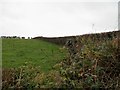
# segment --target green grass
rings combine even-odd
[[[25,62],[31,63],[31,64],[36,66],[40,66],[41,70],[43,71],[47,71],[51,70],[54,65],[59,62],[63,59],[65,55],[65,51],[61,52],[60,48],[61,47],[54,44],[39,40],[31,39],[27,40],[23,39],[2,39],[2,67],[5,68],[16,68],[25,64]]]

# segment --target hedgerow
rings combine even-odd
[[[65,59],[62,63],[61,72],[60,72],[62,76],[64,81],[62,85],[62,87],[67,88],[87,88],[91,89],[92,88],[96,89],[97,88],[113,88],[117,89],[120,88],[120,67],[119,69],[120,63],[120,52],[119,43],[120,39],[118,38],[109,39],[98,41],[99,40],[94,41],[90,38],[87,39],[83,38],[81,40],[78,38],[76,38],[76,41],[72,40],[72,39],[67,42],[66,46],[69,52],[68,58]]]

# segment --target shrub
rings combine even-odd
[[[90,38],[87,39],[83,38],[79,40],[77,37],[77,41],[78,42],[74,43],[75,41],[72,40],[68,43],[66,44],[69,52],[68,58],[64,59],[62,63],[61,72],[60,72],[62,76],[64,81],[62,85],[62,87],[67,88],[118,88],[120,85],[120,67],[119,69],[120,63],[120,59],[119,61],[120,55],[119,40],[120,39],[116,38],[105,40],[97,41],[99,40],[94,41]],[[78,48],[79,47],[81,48]]]
[[[5,71],[3,68],[2,85],[2,89],[4,90],[12,88],[13,89],[25,89],[27,90],[41,88],[57,88],[61,86],[62,80],[61,76],[60,75],[59,71],[54,70],[47,73],[41,72],[39,67],[34,67],[34,65],[30,64],[26,64],[18,68],[9,69],[5,69]]]

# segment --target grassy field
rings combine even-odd
[[[60,49],[61,47],[51,43],[45,42],[40,40],[28,39],[30,40],[22,39],[3,39],[2,42],[2,64],[3,68],[16,68],[20,66],[25,64],[26,63],[31,63],[31,64],[36,66],[40,66],[41,70],[46,71],[47,71],[51,70],[54,65],[59,62],[63,59],[65,55],[65,51],[61,51]]]
[[[91,90],[92,89],[96,90],[100,88],[115,88],[115,90],[119,90],[120,82],[120,67],[119,69],[120,63],[120,49],[119,47],[120,39],[118,36],[119,32],[117,33],[110,33],[112,34],[104,33],[99,34],[91,35],[93,34],[77,37],[67,42],[65,46],[68,47],[63,49],[61,47],[52,43],[49,43],[44,41],[32,39],[27,40],[23,39],[3,39],[2,48],[3,59],[2,80],[2,88],[3,90],[7,90],[10,88],[17,89],[24,88],[28,90],[32,90],[38,88],[68,88],[72,89],[76,88],[87,89]],[[26,62],[31,63],[30,65],[28,64],[25,65]],[[40,70],[38,66],[42,67],[41,68]],[[59,39],[57,39],[58,41],[59,43]],[[18,67],[21,66],[23,67]]]

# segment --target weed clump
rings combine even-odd
[[[3,69],[2,84],[2,88],[3,90],[14,89],[22,89],[29,90],[41,88],[59,88],[61,85],[62,79],[60,75],[59,71],[53,70],[48,73],[48,72],[46,73],[41,71],[39,67],[35,67],[34,65],[27,63],[29,64],[26,64],[18,68],[7,69]]]

